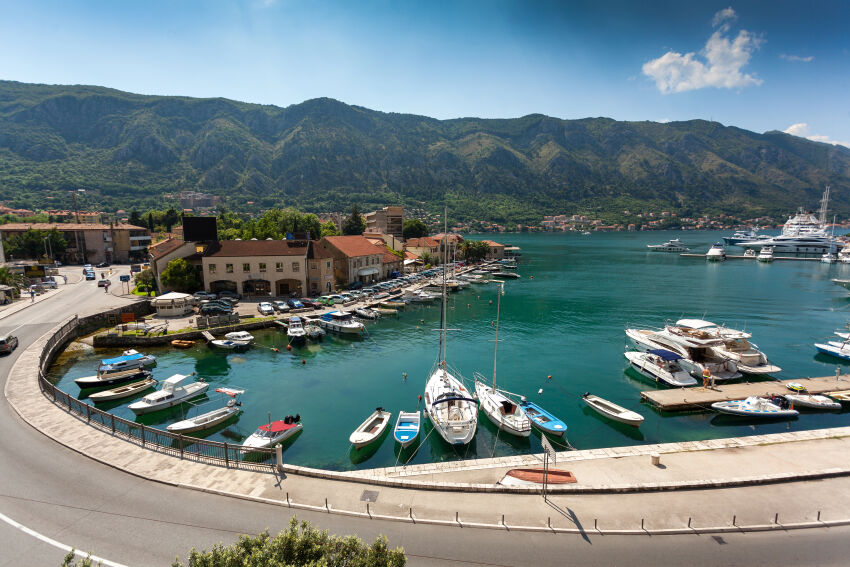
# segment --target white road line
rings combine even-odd
[[[108,567],[127,567],[127,566],[93,555],[91,555],[54,540],[22,525],[4,514],[0,513],[0,519],[11,526],[50,545],[67,552],[73,551],[75,555],[83,558],[88,557],[95,563],[99,563]]]

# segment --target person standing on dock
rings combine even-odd
[[[703,381],[703,388],[707,390],[709,386],[709,382],[712,378],[710,370],[708,367],[705,367],[702,373]]]

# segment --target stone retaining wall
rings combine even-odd
[[[137,346],[166,345],[175,340],[192,340],[202,338],[204,330],[215,335],[221,335],[236,331],[251,330],[270,327],[274,325],[274,320],[270,320],[239,324],[171,334],[151,336],[128,335],[120,335],[116,333],[106,333],[93,336],[93,347],[114,347]]]

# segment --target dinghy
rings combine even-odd
[[[361,307],[359,308],[355,308],[354,311],[355,316],[362,319],[370,320],[374,320],[381,316],[377,311],[369,308]]]
[[[567,426],[564,422],[533,402],[528,401],[523,397],[519,405],[525,412],[531,421],[533,426],[543,433],[558,437],[563,437],[567,430]]]
[[[519,486],[542,485],[544,477],[544,467],[534,467],[532,468],[519,468],[508,470],[504,477],[500,480],[498,484],[509,486]],[[577,479],[570,471],[554,468],[548,468],[546,471],[546,485],[577,483]]]
[[[787,394],[784,396],[792,405],[792,407],[797,407],[818,410],[832,411],[841,409],[841,404],[826,396],[821,395],[801,394]]]
[[[414,442],[419,434],[421,422],[421,414],[418,412],[407,412],[401,411],[397,419],[394,430],[394,440],[404,448]]]
[[[241,411],[239,404],[234,400],[230,400],[224,407],[168,425],[167,430],[172,433],[181,434],[185,434],[211,428],[226,421]]]
[[[133,349],[130,349],[123,352],[123,356],[102,360],[98,368],[98,374],[104,374],[134,369],[140,369],[152,366],[156,363],[156,358],[151,355],[144,355]]]
[[[379,407],[359,426],[358,426],[350,436],[349,441],[357,450],[370,444],[380,438],[385,431],[391,418],[391,413]]]
[[[586,392],[582,397],[585,402],[590,407],[602,415],[610,419],[633,426],[639,427],[644,420],[644,417],[637,413],[622,407],[611,402]]]
[[[777,404],[773,403],[768,399],[755,396],[751,396],[743,400],[739,400],[716,402],[711,404],[712,408],[719,412],[731,415],[762,418],[770,418],[795,417],[799,415],[798,411],[789,408],[784,408]]]
[[[176,339],[171,341],[171,345],[177,348],[185,349],[190,348],[195,345],[195,341],[187,340]]]
[[[88,397],[95,403],[98,403],[133,396],[154,386],[158,382],[150,377],[150,373],[145,373],[148,377],[140,381],[124,385],[116,388],[103,391],[92,394]]]

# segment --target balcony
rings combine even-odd
[[[134,251],[142,251],[147,250],[147,245],[140,245],[136,246],[130,246],[129,249],[131,252]]]
[[[129,237],[130,241],[151,241],[151,236],[147,235],[143,235],[141,236],[131,236]]]

